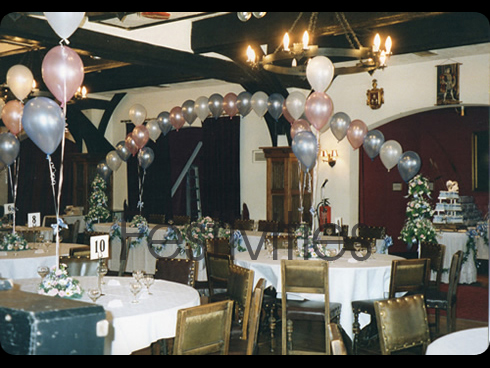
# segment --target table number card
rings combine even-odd
[[[28,226],[29,228],[33,228],[40,227],[41,225],[41,213],[31,213],[33,214],[28,214]]]
[[[109,258],[109,235],[105,235],[103,236],[97,236],[91,237],[91,260],[105,259]]]
[[[4,204],[4,214],[6,215],[10,215],[15,213],[15,204],[13,203],[9,203],[11,204]]]

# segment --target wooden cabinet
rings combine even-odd
[[[300,210],[301,206],[301,187],[303,184],[303,174],[300,169],[298,160],[290,147],[276,147],[272,148],[260,148],[264,151],[267,162],[267,220],[288,224],[298,223],[302,222]],[[310,212],[311,204],[311,194],[306,191],[303,196],[304,222],[311,222],[311,216]]]

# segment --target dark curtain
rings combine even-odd
[[[47,157],[30,139],[25,139],[21,144],[20,163],[18,183],[17,200],[16,204],[18,209],[16,220],[16,224],[24,226],[27,222],[27,214],[40,212],[42,217],[55,214],[54,205],[55,201],[52,190],[49,167]],[[72,168],[71,162],[65,158],[70,153],[78,153],[76,145],[67,140],[66,144],[64,168],[64,179],[61,199],[60,214],[63,214],[67,205],[73,204],[73,185],[71,176]],[[56,196],[58,192],[59,176],[61,157],[61,147],[51,156],[56,169]],[[11,190],[9,190],[9,198],[12,200]]]
[[[168,221],[175,215],[186,216],[186,182],[185,178],[173,198],[171,198],[171,190],[198,144],[203,141],[203,146],[194,163],[199,168],[203,216],[209,216],[232,224],[235,218],[240,218],[240,118],[223,118],[218,120],[210,119],[203,123],[203,128],[188,128],[170,132],[166,137],[161,136],[155,145],[152,141],[147,145],[155,151],[155,162],[147,171],[144,189],[144,215],[155,214],[165,214]],[[129,206],[132,213],[137,213],[138,193],[139,189],[137,159],[132,157],[128,162],[128,178]],[[135,127],[128,125],[128,134]]]
[[[203,168],[201,184],[203,208],[204,214],[228,223],[234,223],[234,220],[240,218],[241,209],[240,186],[240,118],[238,117],[231,119],[227,116],[219,119],[208,119],[203,124]]]

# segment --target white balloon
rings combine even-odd
[[[141,104],[136,104],[130,109],[129,114],[130,119],[136,127],[137,126],[141,125],[145,122],[147,115],[147,111],[144,106],[140,105]]]
[[[85,16],[85,12],[44,12],[49,24],[58,35],[64,40],[66,40],[71,37],[81,24]]]
[[[116,150],[109,152],[106,157],[106,162],[108,167],[114,172],[118,171],[121,166],[123,161],[122,160]]]
[[[380,153],[380,157],[382,162],[389,172],[398,165],[400,159],[403,153],[402,146],[396,141],[392,140],[385,143],[381,148]]]
[[[301,118],[305,111],[305,107],[307,98],[306,97],[303,93],[299,92],[292,92],[288,97],[286,101],[286,105],[287,109],[290,114],[294,119],[295,120],[297,120]]]
[[[29,68],[22,65],[16,65],[9,69],[7,76],[7,84],[12,92],[18,100],[22,101],[28,97],[32,90],[34,78],[32,73]]]
[[[335,75],[335,68],[333,64],[330,59],[324,56],[319,56],[314,58],[308,63],[307,70],[307,78],[314,91],[319,92],[324,92],[328,89],[332,82]]]
[[[268,110],[268,104],[269,96],[264,92],[258,91],[260,92],[255,93],[252,98],[252,107],[254,111],[260,118],[264,117]]]
[[[155,142],[158,140],[162,133],[162,131],[158,122],[158,120],[152,120],[147,124],[147,128],[149,132],[150,139],[154,141]]]

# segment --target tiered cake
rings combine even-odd
[[[442,225],[446,224],[451,225],[462,225],[464,221],[463,214],[462,215],[463,209],[460,201],[459,190],[459,184],[451,181],[447,183],[448,191],[441,191],[439,197],[439,202],[436,206],[435,210],[436,214],[433,221],[437,225]]]

